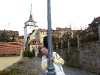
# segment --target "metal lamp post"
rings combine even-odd
[[[50,59],[52,55],[53,46],[52,45],[52,37],[51,33],[52,35],[51,31],[52,33],[51,29],[52,31],[51,26],[51,13],[50,0],[47,0],[47,13],[48,27],[48,60],[49,58],[48,66],[47,71],[48,69],[47,75],[55,75],[53,63],[54,62],[50,60]]]

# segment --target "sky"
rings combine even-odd
[[[65,27],[69,28],[71,26],[72,29],[79,29],[83,28],[84,29],[89,26],[87,25],[90,24],[94,18],[95,16],[95,18],[100,16],[100,0],[51,0],[51,21],[52,21],[51,25],[52,29],[56,29],[56,27],[58,27],[65,28]],[[19,35],[24,35],[24,23],[29,20],[30,14],[30,10],[31,4],[32,2],[32,9],[33,19],[37,22],[36,25],[38,25],[38,28],[47,29],[48,29],[47,24],[47,0],[0,0],[0,30],[10,30],[19,31]]]

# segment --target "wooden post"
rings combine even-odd
[[[79,35],[78,33],[77,37],[78,49],[79,51],[80,40]]]
[[[98,27],[99,39],[100,41],[100,25],[99,23]]]

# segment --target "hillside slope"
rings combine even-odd
[[[17,75],[38,75],[38,70],[33,58],[28,58],[26,57],[24,58],[16,63],[15,63],[12,65],[6,68],[5,70],[11,70],[13,68],[18,68],[22,71]]]

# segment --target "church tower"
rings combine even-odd
[[[38,23],[34,21],[32,15],[32,5],[31,3],[30,14],[29,20],[24,23],[24,34],[25,44],[27,40],[27,38],[32,31],[35,30],[36,27],[39,27],[35,24]]]

